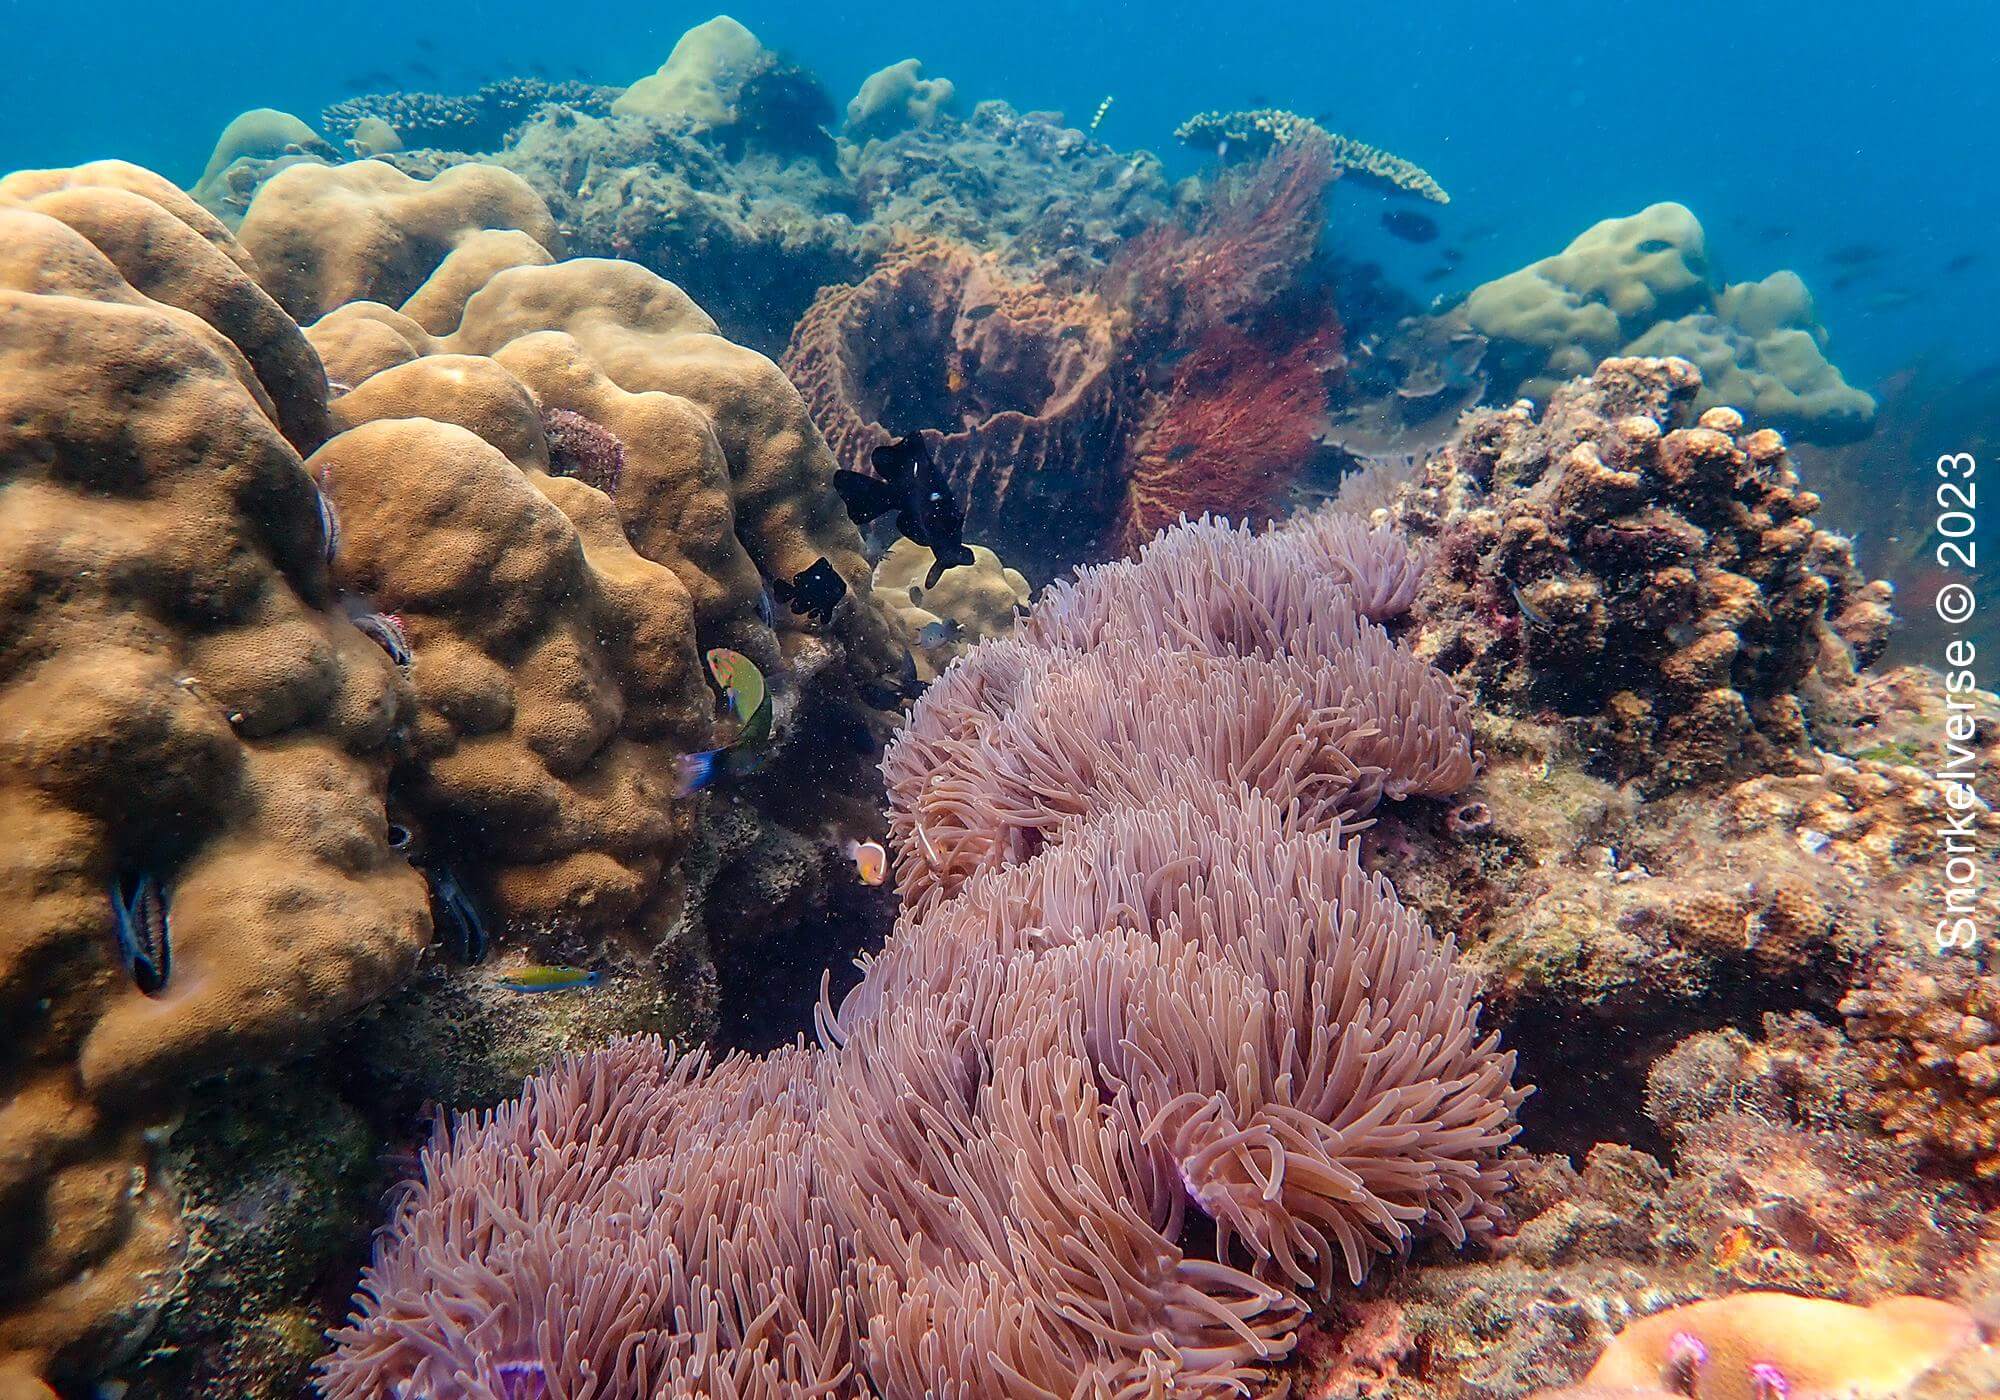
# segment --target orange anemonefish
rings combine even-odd
[[[846,854],[854,863],[858,877],[864,885],[881,886],[887,878],[887,853],[882,843],[872,840],[864,842],[849,840],[845,845]]]

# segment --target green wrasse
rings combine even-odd
[[[508,971],[500,980],[500,985],[509,990],[524,993],[534,993],[592,988],[602,980],[599,972],[566,965],[529,965]]]

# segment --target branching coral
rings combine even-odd
[[[1434,202],[1449,203],[1449,197],[1427,171],[1400,157],[1341,134],[1328,132],[1311,119],[1280,109],[1256,109],[1232,112],[1207,111],[1188,119],[1175,130],[1176,138],[1192,146],[1261,155],[1287,144],[1325,139],[1333,161],[1339,168]]]
[[[554,105],[592,116],[607,115],[621,90],[575,81],[514,77],[486,84],[472,94],[454,95],[426,92],[388,92],[351,97],[321,109],[320,127],[336,140],[352,142],[363,137],[365,123],[382,123],[401,145],[486,153],[497,149],[513,131],[543,106]]]
[[[1881,651],[1889,624],[1888,585],[1862,580],[1846,541],[1813,525],[1819,499],[1801,486],[1777,432],[1749,430],[1735,411],[1719,407],[1682,427],[1702,381],[1686,361],[1622,359],[1558,391],[1538,421],[1526,403],[1469,417],[1453,444],[1431,458],[1397,509],[1403,524],[1438,539],[1438,562],[1417,605],[1425,652],[1493,703],[1552,708],[1586,734],[1586,747],[1620,775],[1649,774],[1659,783],[1691,781],[1754,760],[1767,769],[1807,744],[1800,690],[1841,685]]]
[[[1925,954],[1921,964],[1889,959],[1840,1003],[1851,1036],[1859,1043],[1877,1088],[1876,1109],[1885,1129],[1905,1143],[1966,1166],[1982,1179],[2000,1178],[2000,976],[1973,954]]]
[[[838,1011],[822,1008],[819,1045],[711,1067],[647,1042],[625,1042],[533,1081],[520,1103],[441,1132],[386,1235],[323,1382],[333,1400],[451,1384],[490,1400],[521,1376],[556,1393],[585,1373],[619,1393],[659,1380],[717,1395],[1221,1395],[1259,1382],[1292,1348],[1306,1290],[1361,1277],[1373,1257],[1424,1233],[1459,1242],[1488,1235],[1519,1091],[1450,952],[1343,843],[1337,797],[1356,765],[1331,747],[1339,735],[1374,736],[1302,694],[1318,670],[1354,666],[1349,683],[1396,694],[1395,665],[1339,587],[1246,533],[1201,524],[1160,539],[1125,575],[1087,580],[1031,617],[1028,640],[984,643],[946,678],[981,677],[973,700],[928,693],[887,767],[919,862],[938,850],[904,805],[935,779],[962,786],[990,759],[1019,773],[1023,802],[1045,805],[1041,834],[950,878],[912,881],[904,919]],[[1200,558],[1228,575],[1186,607],[1177,632],[1145,631],[1134,608],[1165,607]],[[1402,690],[1410,724],[1471,763],[1452,711],[1428,713],[1421,679]],[[1125,684],[1086,691],[1032,682],[1110,653]],[[983,718],[1007,730],[979,751],[950,745],[946,731]],[[1064,639],[1096,626],[1120,632],[1090,654]]]

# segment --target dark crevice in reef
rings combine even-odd
[[[1719,969],[1708,992],[1663,1023],[1593,1014],[1571,1007],[1525,1006],[1514,1015],[1505,1031],[1505,1044],[1518,1052],[1516,1080],[1538,1086],[1519,1112],[1520,1146],[1534,1153],[1560,1152],[1580,1164],[1591,1147],[1603,1141],[1624,1144],[1671,1164],[1674,1156],[1659,1126],[1646,1113],[1646,1070],[1677,1043],[1696,1034],[1732,1027],[1757,1040],[1765,1014],[1801,1011],[1825,1018],[1828,1008],[1804,980],[1778,983],[1745,963]]]
[[[716,957],[720,1010],[713,1046],[718,1054],[739,1050],[761,1053],[791,1042],[799,1033],[811,1038],[814,1007],[820,996],[823,976],[829,981],[829,1002],[834,1005],[861,979],[854,960],[858,952],[879,950],[895,920],[897,905],[892,886],[867,887],[843,870],[831,878],[824,906],[787,931],[782,938],[749,946],[723,945]]]

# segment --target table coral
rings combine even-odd
[[[1605,219],[1578,236],[1562,252],[1477,287],[1454,316],[1489,339],[1489,364],[1502,388],[1544,400],[1567,378],[1590,373],[1598,361],[1611,356],[1680,357],[1693,361],[1705,376],[1696,411],[1727,404],[1801,438],[1838,442],[1867,434],[1875,414],[1871,396],[1849,386],[1824,355],[1827,334],[1814,318],[1811,299],[1796,273],[1778,272],[1760,282],[1719,287],[1712,281],[1704,230],[1692,212],[1677,203],[1659,203],[1626,218]]]
[[[565,1387],[585,1372],[621,1390],[655,1382],[741,1394],[1126,1393],[1200,1394],[1260,1384],[1293,1347],[1304,1292],[1363,1277],[1373,1257],[1423,1235],[1458,1244],[1488,1236],[1517,1104],[1510,1059],[1479,1028],[1474,985],[1385,882],[1365,877],[1337,822],[1320,822],[1264,770],[1340,768],[1316,753],[1328,731],[1315,709],[1218,706],[1206,731],[1146,724],[1160,691],[1139,683],[1099,697],[1094,721],[1068,729],[1073,766],[1045,766],[1044,800],[1075,820],[932,899],[918,895],[855,991],[819,1016],[820,1043],[715,1063],[630,1039],[531,1079],[520,1101],[440,1132],[386,1233],[322,1382],[333,1398],[452,1383],[480,1396]],[[1127,582],[1168,594],[1187,548],[1256,555],[1274,596],[1229,620],[1225,590],[1179,634],[1131,628],[1117,583],[1056,601],[1031,649],[1080,658],[1065,632],[1099,617],[1130,665],[1182,658],[1181,695],[1197,695],[1232,671],[1294,681],[1308,651],[1340,643],[1371,653],[1369,638],[1333,623],[1345,593],[1241,533],[1199,524],[1157,541]],[[1449,745],[1450,729],[1411,688],[1379,673],[1381,697]],[[918,704],[914,733],[955,722],[935,690]],[[1195,763],[1201,745],[1245,756],[1230,769]],[[1020,646],[987,642],[953,676]],[[945,755],[938,776],[967,780],[962,755]],[[1053,704],[1058,692],[1021,692],[1026,706]]]
[[[0,1199],[5,1201],[0,1357],[10,1394],[44,1394],[25,1376],[90,1374],[90,1361],[143,1335],[147,1309],[171,1289],[180,1239],[172,1200],[153,1176],[152,1140],[201,1073],[307,1043],[407,973],[431,934],[422,881],[390,846],[382,810],[394,736],[409,707],[409,693],[381,651],[332,609],[320,501],[302,459],[327,431],[324,381],[307,343],[251,278],[256,264],[187,195],[136,167],[108,164],[0,180],[8,264],[0,279],[0,459],[6,462],[7,753],[0,767],[0,821],[8,832],[0,895],[0,996],[15,1044],[0,1086]],[[164,890],[161,982],[147,995],[121,969],[109,889],[142,873]]]
[[[1280,109],[1255,109],[1246,111],[1201,113],[1183,122],[1175,131],[1176,138],[1191,146],[1219,149],[1226,158],[1232,151],[1261,156],[1280,146],[1308,140],[1325,139],[1337,168],[1433,202],[1450,203],[1449,197],[1427,171],[1400,157],[1347,136],[1327,131],[1311,119]]]
[[[1418,603],[1424,651],[1495,706],[1562,714],[1603,770],[1663,788],[1804,752],[1809,732],[1799,694],[1808,684],[1838,689],[1887,642],[1889,587],[1860,577],[1847,541],[1813,525],[1820,500],[1800,483],[1776,432],[1748,429],[1739,413],[1719,407],[1686,424],[1702,380],[1686,361],[1621,359],[1558,391],[1539,419],[1526,403],[1473,415],[1398,505],[1401,523],[1437,540],[1438,562]]]

